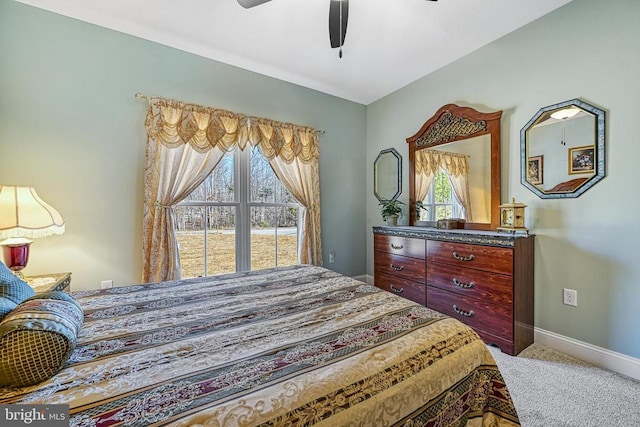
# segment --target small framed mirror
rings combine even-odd
[[[374,162],[374,193],[376,197],[380,202],[391,201],[397,199],[402,192],[402,159],[399,153],[395,149],[391,148],[381,151]]]
[[[602,109],[578,99],[567,101],[541,108],[521,130],[521,183],[541,198],[573,198],[579,196],[605,177],[605,113]]]

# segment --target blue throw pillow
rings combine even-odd
[[[5,297],[0,297],[0,321],[14,309],[17,307],[17,304],[11,300]]]
[[[28,298],[36,294],[36,292],[25,282],[16,276],[4,263],[0,262],[0,296],[8,299],[14,302],[15,304],[19,304]]]

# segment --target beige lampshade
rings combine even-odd
[[[65,230],[65,223],[59,212],[40,198],[33,187],[0,186],[0,241],[12,238],[21,238],[32,239],[45,237],[57,234],[63,234]]]

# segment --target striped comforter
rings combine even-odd
[[[144,426],[151,425],[206,426],[519,426],[517,414],[503,379],[488,349],[475,333],[461,323],[399,297],[321,267],[297,266],[244,273],[73,293],[85,311],[85,322],[73,355],[63,370],[51,379],[36,386],[17,389],[0,389],[0,403],[54,403],[70,405],[71,426]]]

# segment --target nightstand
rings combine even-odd
[[[69,292],[70,290],[71,272],[66,272],[64,273],[56,273],[31,276],[25,276],[24,281],[28,283],[37,293],[51,291],[65,291]]]

